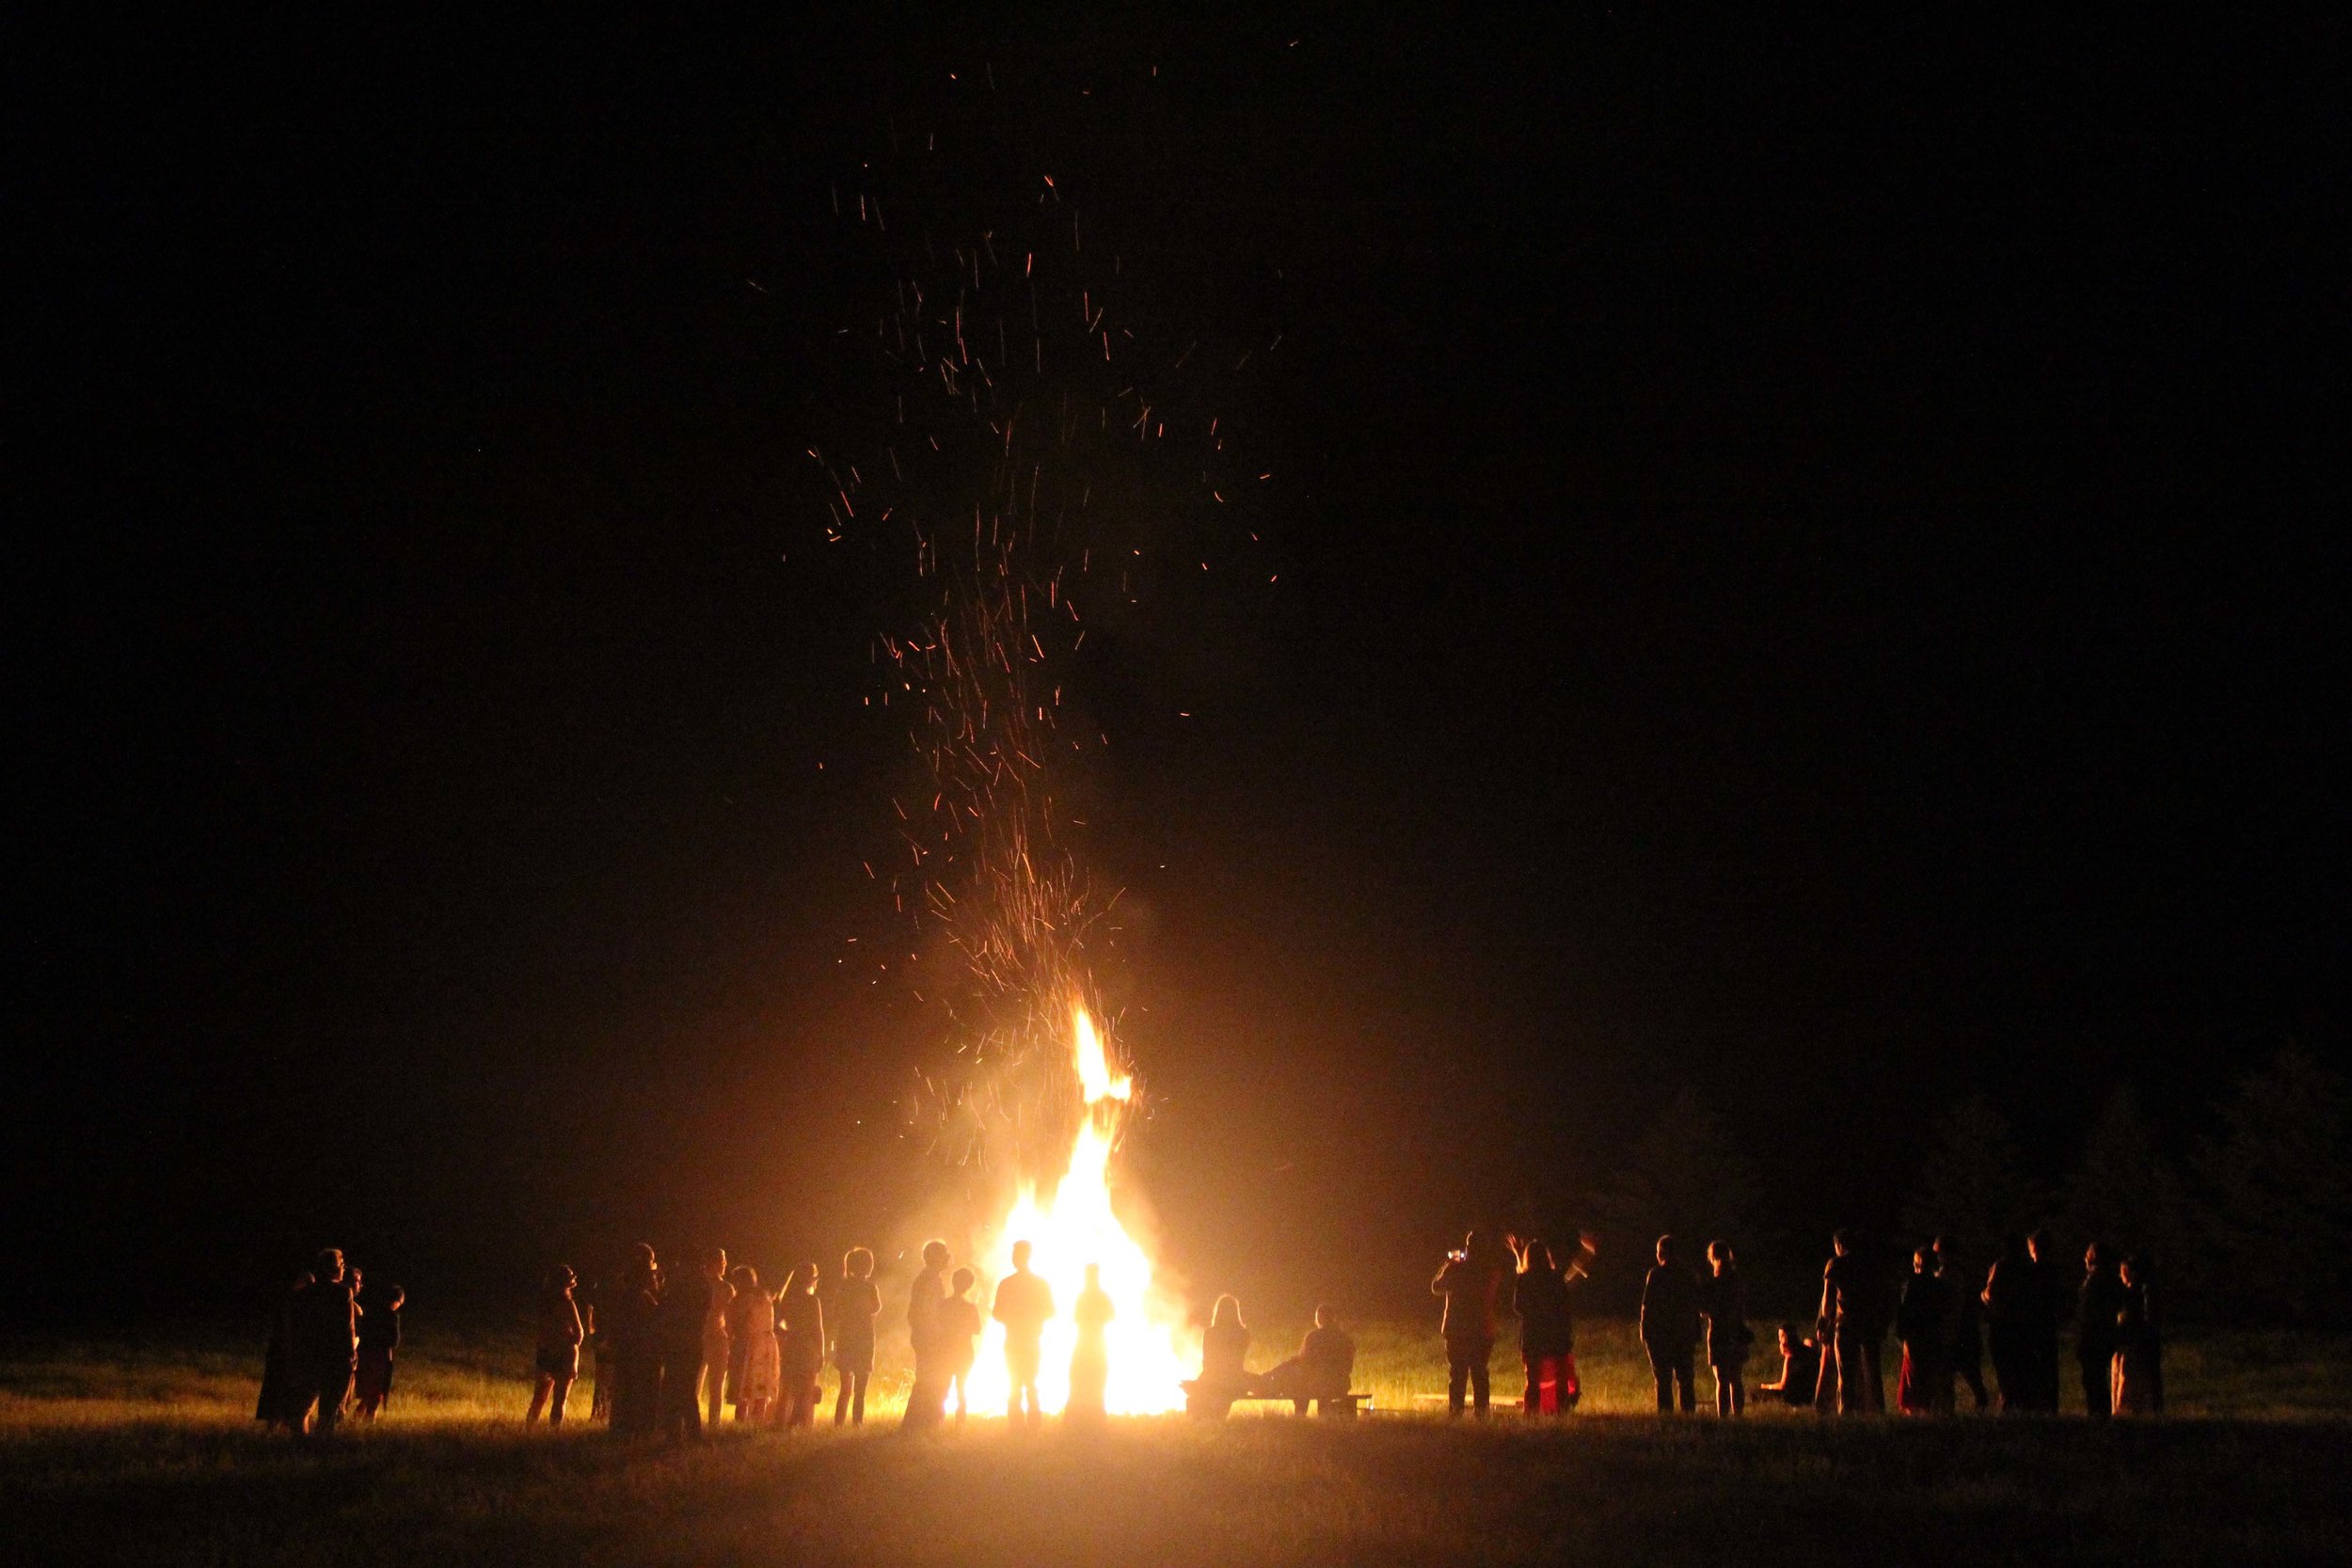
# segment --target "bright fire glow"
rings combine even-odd
[[[1154,1414],[1181,1407],[1180,1382],[1197,1371],[1197,1336],[1188,1329],[1183,1305],[1155,1284],[1152,1259],[1114,1215],[1107,1169],[1132,1093],[1132,1077],[1114,1072],[1095,1023],[1084,1006],[1073,1005],[1073,1063],[1086,1104],[1065,1173],[1057,1186],[1042,1195],[1025,1183],[999,1230],[981,1241],[977,1267],[982,1282],[976,1293],[986,1318],[996,1281],[1010,1271],[1011,1243],[1025,1239],[1034,1244],[1032,1267],[1052,1288],[1057,1315],[1045,1329],[1040,1389],[1046,1410],[1059,1413],[1066,1402],[1074,1332],[1071,1315],[1089,1262],[1099,1264],[1102,1285],[1117,1314],[1108,1330],[1109,1378],[1105,1403],[1112,1414]],[[989,1321],[970,1380],[970,1403],[975,1413],[1001,1413],[1009,1391],[1001,1325]]]

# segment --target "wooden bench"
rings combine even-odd
[[[1374,1397],[1368,1393],[1353,1391],[1337,1395],[1310,1395],[1302,1397],[1250,1392],[1234,1395],[1202,1393],[1196,1380],[1180,1384],[1185,1394],[1185,1413],[1203,1419],[1224,1419],[1232,1404],[1244,1402],[1291,1404],[1295,1414],[1304,1417],[1312,1403],[1319,1418],[1356,1419],[1360,1409],[1371,1405]]]

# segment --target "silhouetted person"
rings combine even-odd
[[[2063,1295],[2045,1233],[2037,1230],[2026,1237],[2027,1269],[2027,1363],[2036,1411],[2055,1415],[2059,1405],[2059,1322],[2062,1314]]]
[[[1701,1307],[1707,1319],[1706,1349],[1708,1361],[1714,1383],[1718,1417],[1740,1416],[1745,1409],[1744,1368],[1755,1336],[1747,1322],[1745,1289],[1733,1249],[1726,1241],[1719,1239],[1708,1243],[1709,1275],[1703,1282]]]
[[[611,1429],[617,1436],[649,1435],[658,1429],[662,1376],[660,1293],[661,1283],[657,1256],[651,1246],[639,1243],[620,1281],[604,1307],[606,1342],[599,1349],[599,1381],[606,1375],[605,1362],[609,1355],[613,1385],[611,1404]]]
[[[766,1420],[777,1400],[780,1383],[780,1348],[776,1332],[776,1302],[761,1287],[755,1269],[740,1264],[728,1276],[735,1293],[728,1309],[727,1323],[730,1352],[727,1395],[739,1421],[758,1424]]]
[[[2094,1241],[2085,1249],[2083,1279],[2078,1287],[2076,1304],[2076,1355],[2087,1417],[2104,1418],[2112,1413],[2112,1373],[2117,1342],[2117,1319],[2122,1305],[2123,1287],[2105,1259],[2100,1244]]]
[[[1938,1272],[1951,1287],[1954,1307],[1948,1362],[1955,1378],[1971,1390],[1978,1411],[1985,1409],[1989,1402],[1982,1371],[1982,1311],[1979,1288],[1973,1286],[1947,1238],[1938,1236],[1932,1245],[1938,1260]]]
[[[2118,1281],[2116,1321],[2111,1355],[2109,1409],[2115,1415],[2156,1415],[2163,1410],[2162,1343],[2149,1270],[2145,1259],[2135,1254],[2122,1259]]]
[[[564,1422],[569,1390],[577,1377],[580,1349],[585,1331],[573,1295],[578,1277],[569,1266],[558,1265],[551,1269],[544,1281],[536,1314],[536,1339],[534,1386],[525,1422],[536,1422],[545,1410],[552,1427]]]
[[[1512,1309],[1519,1320],[1522,1361],[1525,1376],[1523,1409],[1528,1416],[1559,1412],[1562,1387],[1562,1359],[1570,1345],[1568,1290],[1545,1241],[1531,1237],[1518,1246],[1519,1266],[1512,1281]]]
[[[1759,1386],[1757,1391],[1793,1407],[1805,1407],[1815,1402],[1822,1354],[1814,1341],[1803,1336],[1793,1323],[1783,1323],[1778,1330],[1777,1346],[1782,1364],[1778,1380]]]
[[[1695,1411],[1693,1357],[1700,1332],[1700,1301],[1697,1282],[1680,1263],[1678,1241],[1673,1235],[1661,1236],[1655,1250],[1656,1261],[1645,1275],[1640,1317],[1640,1334],[1652,1371],[1659,1413],[1670,1413],[1678,1404],[1684,1414]]]
[[[1004,1352],[1009,1378],[1008,1420],[1034,1427],[1041,1420],[1041,1404],[1038,1389],[1043,1328],[1055,1314],[1056,1307],[1048,1283],[1029,1270],[1034,1249],[1028,1240],[1015,1241],[1010,1253],[1013,1269],[995,1288],[992,1315],[1005,1328]]]
[[[778,1327],[782,1423],[788,1429],[813,1426],[821,1399],[819,1377],[825,1354],[825,1331],[818,1266],[810,1261],[788,1275],[778,1307]]]
[[[955,1420],[960,1427],[968,1417],[968,1380],[977,1357],[977,1342],[984,1327],[978,1307],[971,1297],[977,1276],[970,1267],[958,1267],[951,1277],[949,1297],[940,1307],[938,1324],[947,1379],[954,1398]]]
[[[1873,1312],[1869,1294],[1877,1286],[1854,1232],[1840,1229],[1833,1238],[1833,1257],[1825,1267],[1822,1295],[1817,1317],[1823,1357],[1819,1405],[1829,1408],[1833,1389],[1835,1409],[1845,1415],[1866,1414],[1881,1407],[1873,1399],[1874,1382],[1879,1352],[1867,1335]]]
[[[1952,1387],[1948,1360],[1954,1291],[1939,1272],[1940,1263],[1932,1248],[1921,1247],[1914,1254],[1914,1271],[1905,1286],[1895,1329],[1903,1350],[1898,1384],[1898,1407],[1906,1414],[1949,1414],[1952,1408]]]
[[[1188,1413],[1203,1418],[1221,1419],[1228,1416],[1233,1400],[1248,1397],[1254,1389],[1245,1363],[1251,1339],[1235,1297],[1226,1293],[1216,1300],[1210,1324],[1204,1332],[1200,1375],[1185,1387]]]
[[[405,1291],[398,1285],[367,1285],[359,1303],[354,1391],[356,1417],[373,1421],[388,1402],[393,1380],[395,1356],[401,1338],[400,1314],[405,1306]]]
[[[728,1312],[733,1303],[734,1290],[727,1277],[727,1259],[723,1248],[713,1248],[705,1256],[699,1272],[704,1308],[701,1353],[702,1374],[696,1399],[710,1427],[722,1424],[726,1394],[726,1376],[732,1354]]]
[[[833,1418],[837,1428],[845,1422],[862,1425],[868,1383],[872,1372],[875,1349],[875,1321],[881,1310],[881,1295],[872,1278],[876,1260],[869,1249],[855,1246],[845,1255],[842,1278],[826,1314],[834,1339],[834,1359],[839,1382]]]
[[[1311,1402],[1341,1399],[1349,1393],[1356,1353],[1355,1340],[1338,1326],[1332,1307],[1319,1304],[1314,1312],[1314,1324],[1296,1355],[1278,1365],[1255,1382],[1256,1390],[1264,1396],[1292,1399],[1295,1414],[1305,1414]]]
[[[902,1418],[902,1429],[922,1430],[938,1424],[943,1415],[947,1381],[944,1368],[938,1326],[938,1310],[947,1298],[950,1252],[943,1241],[927,1242],[922,1251],[923,1266],[911,1283],[906,1321],[915,1370]]]
[[[1908,1261],[1901,1254],[1891,1254],[1883,1239],[1873,1231],[1862,1231],[1856,1238],[1855,1253],[1862,1266],[1856,1283],[1855,1300],[1862,1348],[1862,1363],[1867,1411],[1882,1414],[1887,1407],[1883,1360],[1886,1342],[1894,1329]]]
[[[1114,1302],[1101,1287],[1099,1264],[1089,1263],[1085,1267],[1084,1283],[1072,1309],[1075,1337],[1069,1376],[1069,1392],[1064,1419],[1085,1421],[1104,1418],[1108,1372],[1107,1328],[1116,1316]]]
[[[342,1252],[330,1247],[322,1251],[313,1266],[313,1279],[295,1297],[293,1345],[296,1381],[292,1394],[303,1412],[294,1422],[298,1427],[314,1402],[317,1410],[313,1431],[320,1435],[330,1434],[339,1421],[353,1384],[357,1358],[357,1314]]]
[[[254,1418],[269,1426],[299,1432],[311,1396],[301,1388],[302,1372],[297,1365],[296,1340],[299,1332],[301,1298],[316,1275],[307,1271],[297,1274],[273,1310],[261,1386]]]
[[[1440,1327],[1449,1363],[1448,1413],[1455,1418],[1463,1413],[1467,1387],[1479,1418],[1487,1417],[1490,1400],[1489,1358],[1499,1330],[1498,1302],[1509,1252],[1487,1232],[1471,1231],[1461,1249],[1451,1253],[1431,1284],[1431,1291],[1446,1300]]]
[[[2002,1252],[1990,1270],[1980,1298],[1985,1313],[1988,1350],[1993,1363],[2002,1413],[2025,1413],[2038,1408],[2031,1368],[2034,1310],[2032,1267],[2022,1239],[2013,1235],[2004,1239]]]

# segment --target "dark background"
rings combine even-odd
[[[860,706],[877,607],[811,550],[826,492],[803,452],[843,396],[827,345],[869,285],[827,198],[902,138],[1002,113],[991,157],[1061,167],[1192,317],[1284,343],[1238,391],[1240,436],[1267,454],[1270,584],[1204,649],[1173,624],[1089,698],[1111,740],[1097,875],[1130,891],[1124,1038],[1155,1100],[1129,1151],[1187,1278],[1276,1301],[1407,1294],[1470,1221],[1577,1215],[1645,1119],[1694,1086],[1759,1164],[1781,1229],[1891,1219],[1934,1117],[1985,1092],[2053,1176],[2100,1095],[2122,1081],[2184,1142],[2231,1080],[2292,1041],[2329,1058],[2344,1043],[2342,309],[2340,24],[1994,28],[1963,16],[1841,25],[1568,7],[1537,23],[1301,8],[1273,18],[946,24],[898,11],[685,37],[649,24],[182,22],[9,48],[14,247],[38,276],[8,308],[17,927],[7,1086],[10,1310],[151,1305],[249,1302],[329,1239],[440,1297],[517,1289],[545,1258],[715,1235],[768,1264],[863,1239],[903,1244],[934,1182],[904,1110],[933,1026],[846,942],[879,920],[857,847],[882,831],[898,744]]]

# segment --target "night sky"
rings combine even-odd
[[[1043,172],[1132,259],[1131,297],[1260,356],[1225,377],[1234,440],[1275,475],[1254,500],[1266,578],[1138,609],[1082,696],[1111,745],[1090,776],[1093,875],[1127,892],[1113,988],[1155,1111],[1129,1149],[1187,1277],[1283,1302],[1412,1290],[1471,1221],[1575,1215],[1639,1127],[1687,1085],[1724,1114],[1790,1231],[1890,1217],[1933,1119],[1963,1095],[1989,1094],[2054,1174],[2099,1096],[2122,1081],[2183,1140],[2230,1080],[2292,1041],[2330,1056],[2345,1043],[2343,353],[2340,24],[2196,34],[1966,18],[1693,23],[1623,5],[1505,24],[1315,7],[1235,21],[771,21],[698,36],[543,16],[499,31],[180,20],[129,37],[20,40],[8,67],[17,252],[37,264],[9,309],[16,935],[6,1211],[20,1307],[100,1296],[128,1257],[175,1302],[246,1302],[328,1240],[448,1295],[519,1288],[546,1259],[716,1237],[770,1264],[866,1240],[902,1245],[939,1180],[904,1113],[939,1022],[908,1000],[870,858],[906,748],[863,704],[888,584],[821,543],[826,484],[806,456],[861,395],[844,348],[875,279],[832,204],[930,135],[982,214]]]

